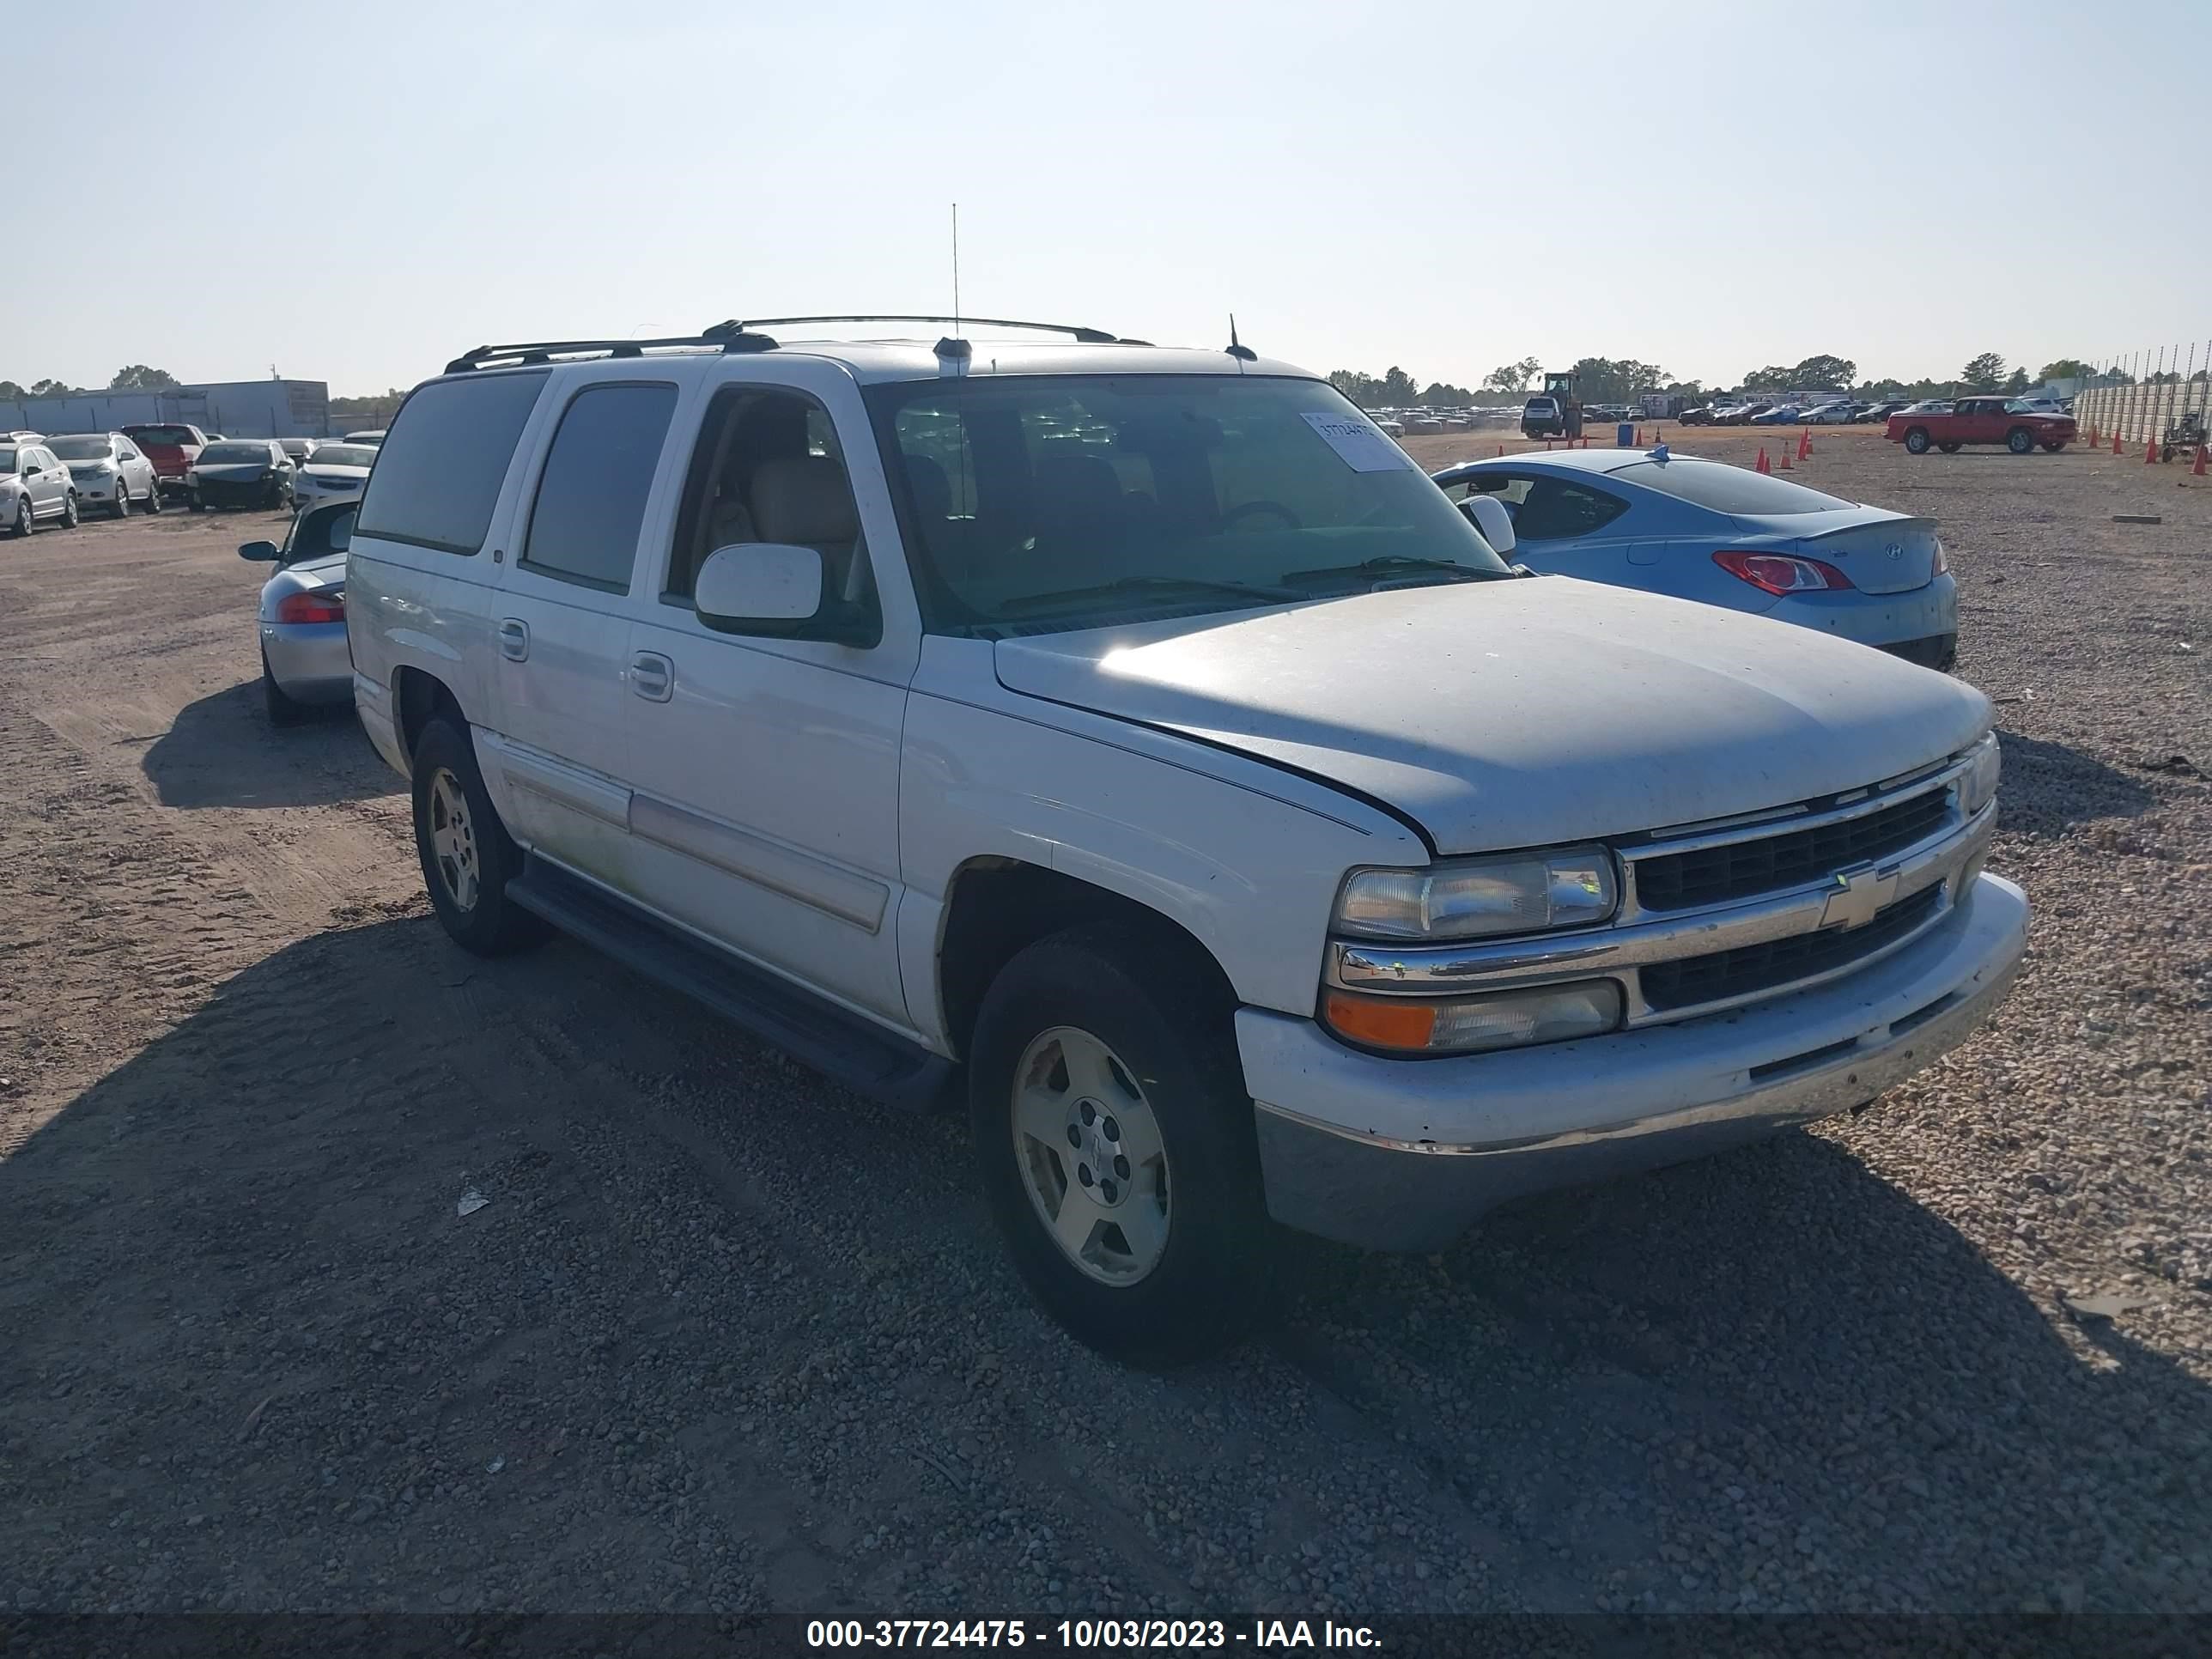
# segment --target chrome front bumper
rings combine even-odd
[[[1280,1222],[1370,1249],[1440,1249],[1497,1203],[1522,1194],[1680,1161],[1866,1103],[1962,1042],[1996,1009],[2016,975],[2025,947],[2029,905],[2017,885],[1985,873],[1972,878],[1934,924],[1887,955],[1835,979],[1730,1011],[1542,1047],[1427,1061],[1384,1058],[1346,1048],[1310,1020],[1245,1007],[1235,1022],[1248,1090],[1254,1100],[1268,1207]]]

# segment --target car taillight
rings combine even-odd
[[[344,621],[343,595],[316,592],[300,592],[284,596],[276,605],[276,620],[281,623],[324,623]]]
[[[1731,574],[1769,593],[1781,596],[1816,591],[1851,589],[1852,584],[1842,570],[1823,562],[1793,556],[1725,550],[1713,553],[1714,562]]]
[[[1942,545],[1939,540],[1935,546],[1932,574],[1941,575],[1948,573],[1948,560]]]

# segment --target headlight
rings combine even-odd
[[[1962,815],[1971,818],[1993,799],[1997,788],[2001,768],[2001,750],[1996,734],[1992,731],[1968,752],[1971,763],[1966,771],[1960,777],[1957,786]]]
[[[1366,995],[1331,988],[1323,998],[1323,1012],[1330,1028],[1354,1043],[1407,1054],[1465,1054],[1575,1039],[1609,1032],[1620,1024],[1623,1012],[1622,991],[1615,981],[1595,980],[1462,998],[1425,999]]]
[[[86,469],[88,475],[96,477],[106,477],[113,476],[117,469],[112,462],[102,461],[93,464]]]
[[[1612,854],[1602,847],[1585,846],[1540,854],[1449,863],[1421,870],[1379,868],[1355,871],[1345,881],[1334,919],[1334,931],[1346,937],[1395,941],[1441,941],[1536,932],[1596,923],[1610,918],[1617,905],[1618,893]]]

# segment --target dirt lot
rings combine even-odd
[[[863,1106],[578,946],[487,964],[448,946],[422,902],[402,798],[349,717],[277,732],[259,714],[250,611],[258,574],[231,551],[266,522],[169,516],[0,544],[0,1608],[584,1608],[1359,1612],[1690,1608],[2212,1608],[2212,754],[2204,665],[2212,651],[2212,487],[2108,455],[1907,457],[1866,432],[1819,432],[1807,482],[1941,517],[1962,590],[1961,674],[2000,701],[2008,818],[1995,859],[2038,902],[2031,964],[2008,1012],[1970,1046],[1861,1116],[1716,1160],[1510,1209],[1443,1257],[1395,1260],[1300,1246],[1303,1295],[1278,1334],[1215,1364],[1164,1377],[1117,1370],[1070,1346],[1019,1294],[968,1183],[963,1132]],[[1775,434],[1735,432],[1680,444],[1740,459]],[[1413,441],[1425,461],[1491,450],[1477,434]]]

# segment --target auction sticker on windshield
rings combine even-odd
[[[1370,472],[1413,465],[1411,458],[1374,423],[1358,416],[1348,417],[1326,413],[1304,413],[1303,417],[1354,471]]]

